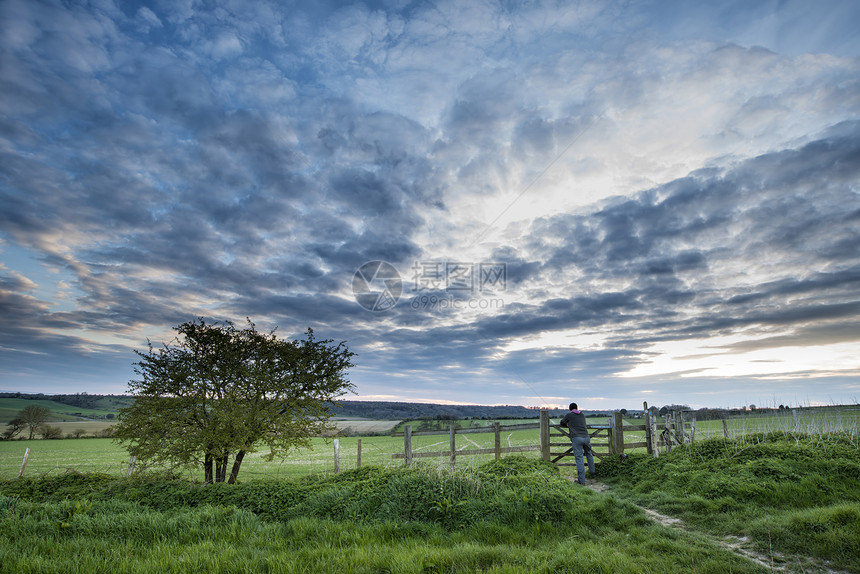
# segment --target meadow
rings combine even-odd
[[[126,451],[111,439],[99,438],[85,439],[0,441],[0,480],[17,477],[27,448],[30,452],[25,470],[25,476],[53,475],[71,471],[82,473],[97,472],[124,477],[129,465],[129,457]],[[239,478],[243,480],[296,478],[312,474],[334,473],[334,455],[333,438],[312,438],[312,447],[292,451],[283,459],[265,460],[265,450],[246,455]],[[339,438],[339,470],[344,471],[358,468],[358,442],[361,441],[361,466],[371,465],[385,467],[402,466],[404,461],[392,458],[393,453],[403,453],[403,438],[387,435]],[[433,452],[448,449],[450,439],[445,435],[413,436],[413,450],[417,452]],[[525,446],[538,444],[538,430],[503,431],[502,438],[504,446]],[[494,434],[457,435],[457,449],[491,448],[494,443]],[[493,455],[478,455],[458,458],[458,466],[473,466],[491,460]],[[425,464],[449,467],[449,456],[421,458]],[[202,470],[185,471],[186,479],[203,480]]]
[[[110,439],[87,438],[80,440],[32,440],[0,441],[0,480],[18,476],[26,447],[31,449],[25,472],[29,475],[57,474],[71,470],[78,472],[101,472],[118,476],[126,474],[129,462],[128,454]],[[860,407],[836,407],[797,409],[797,420],[790,411],[779,412],[762,410],[728,418],[725,431],[721,420],[696,421],[696,442],[712,438],[742,439],[746,436],[770,432],[794,433],[795,429],[812,437],[840,433],[860,438]],[[386,467],[403,465],[402,459],[393,459],[391,455],[403,452],[403,438],[382,433],[370,436],[352,436],[363,433],[381,433],[391,430],[401,431],[408,424],[417,430],[428,421],[387,421],[339,420],[334,423],[351,436],[339,437],[339,469],[343,471],[358,468],[358,444],[361,440],[361,464]],[[265,451],[247,455],[240,475],[241,479],[279,479],[334,472],[334,451],[332,438],[312,438],[312,448],[294,450],[283,459],[265,460]],[[502,446],[526,446],[539,444],[538,429],[506,430],[504,426],[537,420],[506,420],[502,422]],[[449,441],[447,434],[431,435],[414,434],[412,441],[414,452],[448,451]],[[456,435],[456,449],[463,450],[494,447],[494,436],[491,432]],[[494,456],[487,454],[457,458],[457,466],[475,466],[491,460]],[[450,464],[449,456],[443,455],[438,457],[422,458],[423,463],[447,468]],[[630,443],[644,441],[644,432],[627,431],[624,442]],[[83,426],[85,422],[50,423],[54,426],[67,425],[66,433]],[[461,426],[490,426],[492,421],[458,421]],[[184,475],[191,480],[202,480],[202,473],[192,470]],[[645,419],[629,417],[623,422],[630,425],[642,425]],[[93,421],[94,432],[110,425],[105,421]],[[589,424],[602,424],[605,419],[589,418]],[[626,450],[629,454],[645,453],[644,448]],[[540,453],[534,452],[523,455],[536,458]]]
[[[860,572],[860,440],[855,409],[810,412],[798,420],[752,413],[726,423],[727,439],[721,421],[697,421],[697,441],[653,458],[640,449],[602,461],[588,489],[573,483],[571,467],[558,468],[539,460],[537,452],[509,455],[496,462],[491,455],[460,457],[451,472],[448,457],[423,458],[410,467],[390,455],[403,451],[402,436],[339,437],[340,474],[333,473],[333,439],[313,439],[313,448],[294,451],[283,461],[266,462],[260,453],[247,459],[236,485],[203,485],[199,471],[169,477],[160,469],[145,469],[126,479],[128,454],[110,439],[0,441],[0,526],[6,535],[0,543],[0,572],[309,572],[324,568],[365,572]],[[413,449],[428,452],[448,449],[448,435],[413,435]],[[503,430],[503,446],[535,445],[539,438],[537,430]],[[458,450],[492,446],[493,434],[457,434]],[[23,480],[16,480],[25,448],[32,449]],[[358,440],[362,446],[362,467],[356,463]]]
[[[515,456],[452,473],[420,465],[390,469],[366,467],[334,476],[202,486],[191,482],[151,478],[124,479],[101,475],[64,474],[38,479],[0,482],[0,526],[7,535],[0,543],[0,571],[16,572],[312,572],[324,569],[358,573],[501,572],[582,572],[605,573],[678,572],[761,573],[766,569],[699,535],[662,527],[631,503],[581,487],[560,476],[556,468],[541,461]]]
[[[77,406],[63,403],[48,399],[20,398],[5,396],[0,396],[0,421],[5,423],[13,419],[19,411],[29,406],[39,406],[50,410],[48,422],[53,423],[59,421],[82,421],[97,419],[113,418],[116,414],[119,407],[127,406],[131,399],[126,397],[104,396],[93,397],[86,403],[90,406]]]

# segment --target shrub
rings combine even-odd
[[[59,427],[48,425],[43,425],[41,428],[42,439],[62,439],[62,429]]]

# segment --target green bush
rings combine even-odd
[[[329,477],[316,476],[294,481],[261,481],[233,485],[217,484],[202,485],[181,480],[148,476],[120,479],[105,475],[72,473],[4,483],[1,488],[5,493],[36,501],[58,501],[70,499],[124,500],[162,511],[206,505],[233,506],[246,509],[262,517],[284,521],[303,516],[364,522],[398,521],[435,523],[447,528],[460,528],[480,522],[496,522],[528,525],[539,521],[558,526],[578,511],[574,503],[581,503],[590,494],[574,487],[561,476],[554,465],[520,457],[512,457],[482,465],[479,469],[452,473],[419,466],[395,469],[365,467]]]
[[[702,541],[657,527],[631,504],[581,487],[560,476],[555,468],[539,462],[514,458],[467,471],[447,472],[421,467],[390,469],[367,467],[334,476],[318,476],[300,480],[204,485],[163,477],[112,478],[107,476],[74,474],[0,483],[0,526],[7,535],[0,542],[0,569],[18,572],[96,571],[150,572],[181,571],[247,572],[252,571],[303,572],[325,569],[353,572],[539,572],[571,569],[582,572],[687,572],[693,563],[699,572],[758,572],[756,567]]]

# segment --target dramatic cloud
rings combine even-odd
[[[692,5],[683,2],[577,3],[538,2],[523,7],[494,2],[366,3],[343,7],[312,2],[287,7],[277,2],[196,4],[191,2],[100,3],[8,0],[0,4],[0,268],[0,390],[122,392],[132,375],[133,349],[171,338],[171,326],[196,317],[254,321],[287,337],[312,326],[320,336],[346,340],[359,355],[352,376],[361,397],[488,403],[566,404],[572,397],[592,406],[627,408],[648,402],[720,405],[856,401],[860,390],[860,45],[852,28],[860,13],[854,2]],[[352,276],[363,263],[378,260],[394,265],[403,280],[398,304],[369,312],[354,297]]]

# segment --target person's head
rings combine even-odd
[[[577,410],[578,408],[577,404],[572,402],[572,403],[569,404],[569,410],[574,411],[572,410]]]

